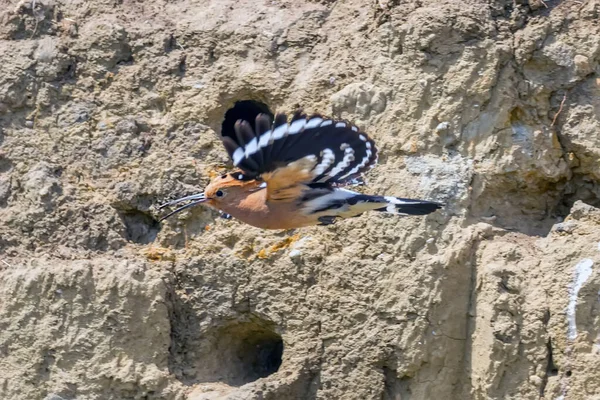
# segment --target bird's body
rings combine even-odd
[[[371,210],[407,215],[426,215],[440,208],[440,204],[428,201],[405,199],[389,196],[371,196],[341,188],[354,180],[377,162],[377,151],[372,140],[355,126],[345,121],[337,121],[317,115],[309,117],[297,111],[289,125],[285,116],[278,113],[274,120],[268,109],[260,108],[253,102],[240,102],[226,114],[222,132],[223,143],[238,170],[213,179],[203,193],[178,199],[163,206],[171,205],[187,201],[192,201],[163,218],[200,203],[205,203],[250,225],[265,229],[290,229],[316,225],[329,225],[339,218],[351,218]],[[254,130],[250,123],[255,123]]]

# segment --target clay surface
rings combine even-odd
[[[0,398],[5,400],[172,399],[182,400],[277,399],[600,399],[600,18],[600,1],[517,0],[274,0],[144,0],[0,0]],[[266,102],[273,110],[291,112],[299,103],[305,110],[353,120],[378,142],[381,163],[366,176],[365,192],[437,200],[447,207],[427,217],[404,218],[374,213],[331,225],[286,232],[263,231],[219,216],[218,212],[199,206],[159,225],[157,203],[202,190],[211,177],[231,166],[217,137],[224,112],[242,98]]]

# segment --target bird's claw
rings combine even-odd
[[[336,217],[334,216],[322,216],[318,218],[318,221],[321,223],[318,225],[324,226],[334,224],[336,220]]]

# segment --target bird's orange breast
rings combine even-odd
[[[233,217],[248,224],[264,229],[289,229],[318,224],[316,219],[302,213],[295,202],[267,202],[266,189],[262,189],[227,204],[222,204],[219,208]]]

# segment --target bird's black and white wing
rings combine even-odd
[[[254,116],[253,122],[239,118],[234,124],[233,129],[223,130],[222,141],[232,160],[234,165],[252,177],[281,175],[290,180],[290,173],[278,174],[276,170],[290,168],[302,173],[297,176],[296,181],[342,185],[350,182],[375,165],[377,161],[377,150],[372,139],[356,126],[346,121],[337,120],[319,115],[308,116],[300,111],[296,112],[289,123],[285,114],[277,114],[273,120],[270,114],[255,111],[247,113]]]

